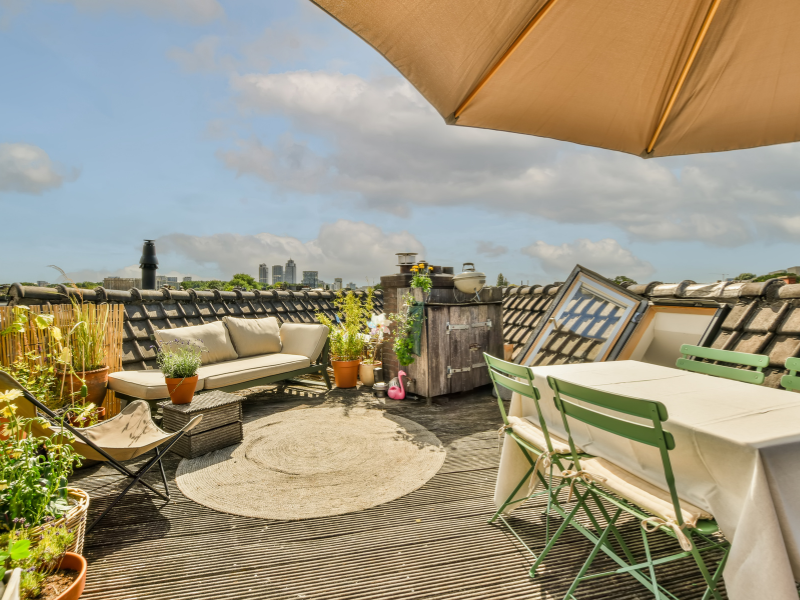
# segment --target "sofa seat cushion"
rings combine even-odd
[[[281,352],[290,355],[301,355],[306,357],[313,361],[317,360],[323,348],[328,336],[329,331],[327,326],[319,324],[310,324],[284,323],[280,329],[280,335],[282,344],[282,348]]]
[[[143,370],[141,371],[121,371],[109,374],[108,386],[112,390],[136,398],[147,400],[167,399],[169,395],[164,376],[160,370]],[[199,377],[195,388],[195,392],[202,390],[204,385],[203,377]]]
[[[310,366],[310,361],[306,356],[279,353],[255,357],[249,357],[201,367],[198,371],[198,375],[205,380],[204,389],[214,389],[247,382],[262,378],[285,373]]]
[[[210,364],[237,359],[238,356],[232,342],[227,328],[222,321],[202,325],[159,330],[155,332],[157,340],[162,343],[167,343],[174,340],[199,345],[207,350],[200,355],[202,364]]]
[[[274,317],[251,319],[226,316],[222,319],[228,330],[237,354],[240,358],[281,352],[282,347],[278,320]]]

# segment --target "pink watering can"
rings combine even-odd
[[[403,400],[405,397],[405,390],[403,384],[402,377],[407,375],[404,371],[400,370],[398,373],[398,377],[391,380],[387,394],[388,394],[389,398],[397,400]]]

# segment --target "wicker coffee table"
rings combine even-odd
[[[179,439],[170,450],[185,458],[193,458],[243,441],[241,397],[221,391],[213,390],[196,394],[191,403],[175,405],[168,399],[157,404],[163,409],[163,430],[170,432],[180,430],[188,421],[200,414],[204,415],[202,421],[192,430]]]

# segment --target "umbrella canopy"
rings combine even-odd
[[[442,0],[312,0],[383,54],[422,94],[450,124],[508,131],[559,139],[649,157],[721,151],[796,141],[800,139],[800,0]]]

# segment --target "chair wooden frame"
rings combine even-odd
[[[759,385],[764,382],[765,376],[762,369],[769,365],[769,356],[723,350],[683,344],[680,349],[682,357],[676,360],[677,368],[693,372]],[[720,362],[735,364],[742,366],[754,367],[756,371],[694,360],[690,357],[700,358]]]
[[[667,409],[662,403],[614,394],[557,379],[551,376],[547,381],[554,392],[554,400],[560,412],[573,454],[574,469],[581,472],[580,457],[576,452],[568,420],[573,419],[615,435],[656,448],[660,454],[665,478],[676,517],[675,527],[683,531],[691,545],[691,549],[655,559],[651,554],[647,531],[642,526],[642,533],[645,561],[637,560],[623,538],[616,524],[622,514],[627,513],[644,522],[655,517],[639,507],[607,491],[592,480],[575,479],[575,483],[585,489],[577,492],[577,501],[568,514],[561,511],[565,519],[531,569],[531,577],[568,525],[572,524],[585,536],[595,544],[564,598],[574,598],[573,594],[582,581],[626,573],[632,576],[653,593],[655,599],[668,598],[674,600],[679,599],[657,583],[655,571],[657,565],[693,556],[706,584],[703,600],[723,600],[718,589],[730,547],[726,540],[714,540],[710,536],[719,531],[714,520],[700,521],[693,527],[684,522],[669,454],[675,447],[674,437],[661,426],[668,420]],[[588,570],[601,550],[620,567],[614,570],[587,575]],[[724,553],[713,575],[700,554],[714,549],[720,550]],[[574,519],[581,509],[596,529],[592,532]],[[604,527],[588,508],[590,498],[597,507],[605,522]],[[656,524],[657,529],[676,539],[678,535],[670,525]],[[643,424],[627,420],[609,412],[635,417],[650,422]],[[612,536],[621,549],[624,556],[620,556],[611,544]],[[574,401],[600,408],[605,412],[600,412],[579,404]],[[604,502],[612,505],[611,510],[607,510]]]
[[[515,442],[529,463],[529,468],[508,497],[489,520],[490,525],[499,519],[511,532],[515,537],[535,558],[537,555],[514,530],[503,514],[507,507],[524,502],[540,495],[548,494],[548,503],[546,513],[545,543],[549,537],[549,516],[553,502],[557,502],[557,497],[559,490],[569,484],[559,477],[560,483],[553,487],[553,465],[557,466],[561,472],[566,464],[571,464],[571,457],[567,454],[559,454],[554,451],[546,423],[540,408],[540,393],[533,383],[534,377],[532,371],[527,367],[501,360],[484,353],[484,357],[493,383],[504,425],[503,432]],[[533,400],[537,412],[539,424],[548,448],[538,448],[515,433],[508,419],[500,392],[501,386]],[[544,487],[542,491],[535,491],[515,500],[515,496],[535,476]],[[539,468],[540,462],[546,457],[550,460],[549,475],[546,479]]]

